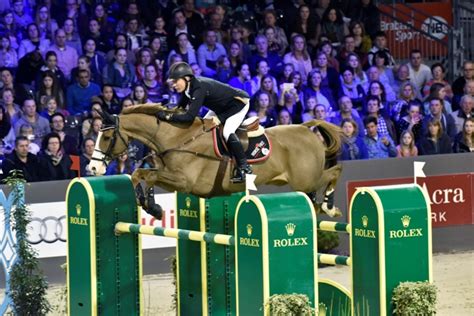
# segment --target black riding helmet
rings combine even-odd
[[[177,62],[170,67],[169,72],[169,79],[176,80],[183,78],[187,76],[194,77],[194,74],[189,64],[185,62]]]

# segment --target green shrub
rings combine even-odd
[[[326,253],[335,248],[339,246],[339,235],[337,232],[333,232],[317,230],[317,234],[318,248],[318,252]]]
[[[309,299],[306,295],[293,293],[294,294],[289,294],[273,295],[270,297],[265,305],[265,309],[269,311],[269,315],[276,316],[301,316],[314,315],[314,309],[311,307]]]
[[[401,316],[423,315],[424,316],[436,314],[437,290],[435,285],[428,282],[402,282],[393,290],[392,303],[394,307],[393,314]]]

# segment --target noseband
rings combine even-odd
[[[118,116],[114,116],[115,120],[114,125],[110,126],[108,126],[100,130],[102,132],[112,129],[113,129],[113,133],[112,138],[105,152],[99,149],[94,148],[94,151],[99,153],[102,154],[102,158],[99,158],[91,157],[91,160],[103,162],[107,168],[108,165],[107,160],[111,160],[115,158],[112,154],[112,151],[116,144],[118,138],[119,139],[120,139],[127,149],[128,145],[124,138],[120,132],[119,125],[119,118]]]

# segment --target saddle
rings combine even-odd
[[[267,136],[263,127],[259,125],[258,117],[252,117],[245,120],[237,130],[236,134],[240,141],[244,149],[248,163],[251,164],[265,161],[271,155],[271,141]],[[212,129],[213,141],[213,145],[216,156],[220,158],[224,156],[232,157],[227,147],[226,142],[223,136],[223,124],[214,126]]]

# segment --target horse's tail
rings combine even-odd
[[[301,124],[308,127],[312,128],[315,133],[319,131],[324,139],[326,146],[326,158],[334,158],[338,153],[341,147],[341,142],[342,142],[341,138],[342,132],[341,128],[331,123],[327,122],[323,120],[312,120]]]

